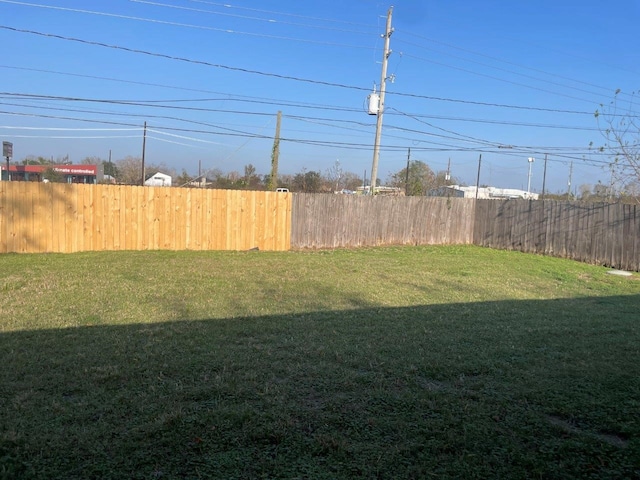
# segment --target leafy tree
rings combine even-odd
[[[287,188],[291,191],[294,191],[294,176],[289,174],[285,174],[283,175],[279,175],[277,185],[274,187]]]
[[[261,178],[256,172],[255,167],[251,164],[249,164],[244,167],[244,177],[243,181],[244,183],[244,187],[250,189],[256,189],[262,184]]]
[[[43,180],[45,179],[50,182],[55,183],[65,183],[65,178],[63,174],[57,171],[52,167],[47,167],[43,173]]]
[[[118,178],[118,170],[115,163],[111,161],[104,161],[103,164],[104,175],[106,175],[110,176],[114,178]]]
[[[22,161],[23,166],[24,165],[48,165],[53,163],[52,160],[41,156],[35,157],[37,156],[30,155],[25,157]]]
[[[426,195],[429,190],[435,187],[436,183],[436,175],[427,164],[418,160],[409,162],[408,179],[407,183],[407,167],[389,176],[387,184],[390,186],[400,188],[404,191],[406,187],[406,194],[410,196],[417,196]]]
[[[193,179],[187,172],[185,169],[182,169],[182,173],[176,178],[176,186],[185,186],[190,183]]]
[[[316,193],[320,192],[322,184],[322,177],[320,173],[316,171],[305,172],[303,168],[303,172],[296,174],[293,178],[293,188],[295,191],[309,193]]]

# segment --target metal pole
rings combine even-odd
[[[385,42],[382,65],[379,106],[377,115],[376,132],[374,147],[371,177],[371,193],[374,194],[376,185],[379,156],[380,143],[381,137],[385,95],[386,91],[386,86],[388,59],[391,53],[389,46],[390,44],[390,38],[393,31],[391,24],[393,7],[390,7],[387,14],[386,30],[384,36]]]
[[[533,157],[529,157],[528,160],[529,164],[528,177],[528,183],[527,192],[529,195],[530,191],[531,177],[532,164],[534,160],[534,158]]]

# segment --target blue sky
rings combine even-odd
[[[88,156],[114,160],[142,154],[142,123],[148,122],[146,160],[196,174],[199,168],[242,171],[251,162],[259,173],[268,173],[277,112],[282,110],[280,172],[326,171],[338,162],[342,170],[370,175],[376,118],[366,113],[366,99],[375,84],[379,86],[386,14],[391,4],[372,0],[324,1],[244,0],[219,2],[207,0],[0,0],[1,76],[0,137],[14,144],[15,161],[30,155],[59,158],[68,155],[75,164]],[[397,0],[393,4],[391,47],[387,92],[378,176],[383,179],[404,167],[410,147],[412,160],[422,160],[435,170],[445,170],[450,160],[452,175],[467,184],[475,185],[479,155],[483,154],[480,183],[507,188],[527,188],[529,157],[533,157],[531,190],[541,192],[545,153],[548,157],[546,191],[566,192],[571,169],[572,187],[609,181],[608,158],[588,148],[603,143],[593,112],[611,101],[617,88],[622,90],[622,100],[639,87],[640,41],[635,31],[640,20],[640,3],[636,0],[534,1]]]

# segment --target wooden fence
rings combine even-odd
[[[15,252],[65,252],[116,250],[246,250],[257,247],[262,250],[290,250],[292,194],[268,192],[103,185],[92,185],[15,182],[0,182],[0,253]]]
[[[291,244],[292,248],[324,248],[351,247],[401,244],[470,244],[473,239],[474,209],[474,199],[423,197],[360,196],[348,195],[306,194],[295,194],[293,200],[292,237]]]
[[[551,255],[640,272],[640,209],[636,205],[604,204],[589,205],[559,201],[494,200],[424,197],[376,197],[320,194],[297,194],[268,192],[99,185],[49,184],[21,182],[0,182],[0,252],[66,252],[113,250],[248,250],[256,247],[262,250],[278,250],[414,244],[474,244],[488,247]]]
[[[500,249],[510,249],[569,258],[588,263],[604,265],[631,271],[640,271],[640,209],[635,205],[613,204],[582,204],[569,202],[513,200],[504,201],[488,200],[478,200],[476,205],[473,244]]]

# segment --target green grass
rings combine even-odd
[[[0,479],[19,478],[53,479],[342,478],[640,478],[640,275],[624,278],[606,274],[606,269],[565,260],[471,247],[407,247],[309,252],[135,252],[0,256]]]

